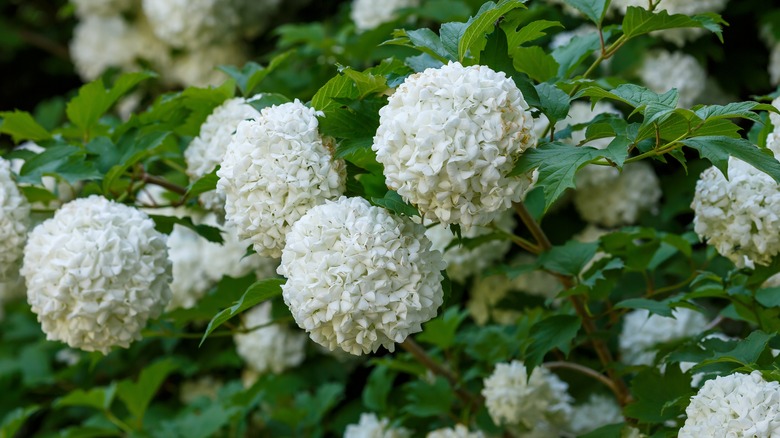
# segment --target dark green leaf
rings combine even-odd
[[[610,0],[565,0],[566,3],[575,8],[581,12],[598,26],[600,25],[609,6]]]
[[[363,404],[370,410],[378,412],[384,412],[387,408],[387,400],[390,393],[393,388],[393,383],[395,379],[396,373],[384,366],[378,365],[373,368],[370,374],[367,382],[363,390],[362,396]]]
[[[384,198],[372,198],[371,200],[374,204],[385,208],[397,214],[409,216],[419,216],[419,211],[413,206],[405,202],[397,192],[390,189],[385,195]]]
[[[695,110],[695,114],[700,118],[704,120],[710,120],[728,118],[743,118],[758,122],[760,121],[760,115],[754,111],[765,110],[775,112],[779,111],[771,105],[763,104],[757,102],[747,101],[745,102],[735,102],[724,105],[708,105]]]
[[[198,196],[203,193],[208,192],[215,190],[219,178],[216,174],[218,167],[208,174],[207,174],[190,184],[184,197],[193,198]]]
[[[460,41],[458,47],[458,60],[463,62],[467,54],[474,58],[475,63],[479,63],[479,54],[484,50],[487,39],[486,36],[494,31],[496,23],[500,17],[512,10],[519,8],[526,8],[521,0],[502,0],[497,4],[492,2],[488,2],[484,4],[473,18],[469,20],[469,24]]]
[[[180,218],[172,216],[149,215],[151,219],[155,222],[155,229],[160,232],[166,234],[171,234],[175,225],[183,226],[194,231],[202,237],[211,242],[220,243],[220,244],[224,242],[219,228],[203,224],[195,225],[190,217],[184,217]]]
[[[469,313],[466,311],[461,311],[456,307],[450,307],[440,316],[428,322],[424,325],[423,332],[416,336],[418,341],[429,343],[443,349],[448,349],[454,343],[457,330],[460,325],[467,317]]]
[[[538,259],[538,264],[551,271],[570,276],[578,276],[584,266],[591,260],[598,250],[598,243],[594,242],[586,243],[572,240],[561,246],[555,246],[548,251],[541,254]]]
[[[143,369],[140,374],[137,383],[128,380],[124,380],[118,383],[117,394],[124,403],[132,415],[140,422],[143,418],[149,404],[160,386],[171,372],[179,367],[170,359],[163,359]]]
[[[418,380],[407,383],[404,387],[406,394],[407,403],[402,410],[412,416],[419,417],[430,417],[448,414],[454,401],[454,393],[447,381],[442,377],[437,377],[435,382],[431,384],[423,380]]]
[[[6,414],[0,426],[0,437],[5,438],[13,438],[24,423],[34,414],[40,410],[40,406],[35,405],[17,408]]]
[[[525,355],[525,364],[529,375],[535,367],[542,363],[545,355],[554,348],[560,349],[566,356],[569,353],[572,341],[576,336],[581,326],[581,321],[578,316],[568,315],[554,315],[539,322],[533,325],[531,329],[531,337],[532,341],[526,350]]]
[[[759,289],[756,293],[756,300],[763,306],[769,308],[780,307],[780,287],[774,287],[770,288]]]
[[[217,67],[226,73],[234,79],[240,90],[245,97],[252,96],[260,83],[272,72],[287,59],[293,54],[293,51],[287,51],[275,56],[266,68],[252,61],[246,63],[243,68],[239,69],[233,66],[224,65]]]
[[[570,104],[568,95],[557,87],[548,83],[544,82],[535,86],[541,105],[539,109],[547,116],[551,124],[555,124],[559,120],[563,120],[568,115]]]
[[[690,376],[682,373],[678,366],[667,366],[665,374],[661,374],[659,370],[649,367],[640,372],[631,382],[631,391],[635,398],[634,402],[625,407],[625,413],[628,417],[636,419],[643,423],[658,423],[668,420],[674,420],[681,413],[671,409],[663,409],[666,405],[682,397],[686,397],[693,394],[690,384]]]
[[[247,103],[254,108],[259,111],[265,108],[290,102],[290,99],[283,95],[275,93],[262,93],[255,95],[255,97],[247,101]]]
[[[206,329],[200,343],[201,346],[205,340],[215,329],[234,316],[260,303],[281,295],[282,291],[281,286],[285,283],[285,279],[273,278],[258,281],[248,288],[238,301],[232,306],[223,310],[213,317]]]
[[[728,160],[731,155],[744,161],[772,177],[775,181],[780,182],[780,163],[774,157],[771,151],[760,149],[745,139],[720,136],[703,136],[681,140],[682,143],[699,151],[701,157],[708,160],[728,178]]]
[[[668,300],[658,301],[642,298],[634,298],[630,299],[624,300],[615,305],[616,308],[645,309],[652,313],[667,317],[673,317],[671,305],[670,304],[674,300]]]
[[[640,7],[629,6],[623,20],[622,27],[624,34],[627,38],[631,38],[654,31],[675,28],[688,28],[692,27],[705,28],[717,34],[722,42],[721,28],[719,23],[724,23],[717,14],[707,14],[690,17],[686,15],[678,14],[671,15],[665,10],[654,12],[649,11]]]
[[[529,23],[525,24],[525,17],[521,16],[517,16],[514,20],[507,20],[501,23],[501,27],[505,32],[507,36],[507,40],[510,51],[524,44],[546,36],[547,34],[546,30],[555,27],[563,27],[560,22],[555,21],[541,20],[533,21]]]

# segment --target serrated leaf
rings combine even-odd
[[[496,23],[500,17],[512,10],[526,7],[521,0],[502,0],[497,4],[492,2],[488,2],[484,4],[473,18],[469,20],[469,24],[460,41],[458,47],[458,61],[464,62],[467,53],[474,58],[474,63],[479,63],[479,55],[485,47],[487,39],[486,36],[494,31]]]
[[[563,27],[561,23],[556,21],[540,20],[533,21],[529,23],[525,23],[525,17],[519,16],[512,20],[507,20],[501,23],[500,27],[503,29],[507,36],[507,43],[510,50],[511,50],[524,44],[546,36],[547,34],[546,30],[555,27]]]
[[[572,240],[561,246],[555,246],[538,256],[537,264],[551,271],[568,276],[578,276],[582,270],[594,256],[598,250],[598,242],[592,242],[586,243]]]
[[[577,170],[589,162],[600,157],[606,156],[607,152],[590,147],[578,147],[558,142],[552,142],[543,144],[533,149],[526,150],[517,162],[514,169],[509,175],[521,175],[535,169],[539,170],[538,179],[535,186],[544,188],[545,202],[545,211],[561,196],[566,189],[575,187],[575,175]]]
[[[566,3],[575,8],[581,12],[598,26],[600,25],[609,6],[610,0],[565,0]]]
[[[553,349],[557,348],[566,355],[569,353],[572,341],[576,336],[581,326],[581,321],[579,317],[571,315],[554,315],[534,324],[531,329],[530,336],[532,340],[525,353],[525,363],[529,376],[535,367],[542,363],[545,355]]]
[[[233,66],[220,65],[218,68],[226,73],[235,80],[239,89],[245,97],[253,96],[256,89],[261,82],[280,65],[295,52],[291,50],[282,53],[274,57],[269,63],[266,68],[252,61],[246,63],[240,70]]]
[[[695,110],[696,115],[703,120],[709,120],[729,118],[742,118],[751,120],[755,122],[760,122],[760,115],[753,111],[766,110],[775,112],[779,111],[771,105],[761,104],[757,102],[747,101],[745,102],[735,102],[724,105],[707,105]]]
[[[441,25],[439,32],[442,45],[448,55],[448,59],[457,60],[458,58],[458,45],[465,32],[468,27],[468,23],[462,22],[448,22]]]
[[[606,90],[599,87],[591,86],[584,89],[576,96],[587,96],[592,97],[596,101],[606,98],[620,101],[635,108],[642,108],[649,104],[658,104],[658,105],[672,108],[676,107],[678,99],[678,94],[676,89],[672,89],[662,94],[656,93],[644,87],[633,84],[622,84],[611,90]]]
[[[360,72],[348,67],[340,72],[352,80],[358,90],[358,99],[361,99],[370,94],[377,93],[381,93],[388,89],[387,82],[385,77],[380,75],[376,75],[369,72]]]
[[[684,144],[699,151],[700,156],[708,160],[728,178],[728,160],[731,155],[744,161],[770,176],[776,181],[780,183],[780,164],[769,150],[761,150],[747,140],[741,138],[737,139],[723,136],[704,136],[680,140]]]
[[[649,367],[637,374],[631,381],[631,392],[636,400],[625,407],[624,413],[629,417],[636,419],[643,423],[660,423],[667,420],[675,420],[680,413],[670,409],[664,409],[667,403],[693,394],[690,384],[690,376],[683,373],[678,366],[667,366],[664,374],[655,368]]]
[[[640,7],[631,6],[627,8],[622,24],[623,33],[628,39],[654,31],[677,28],[705,28],[715,33],[722,40],[720,23],[723,22],[717,14],[704,14],[690,17],[686,15],[678,14],[671,15],[665,10],[661,10],[656,12],[652,12]]]
[[[450,307],[441,315],[425,324],[422,333],[416,336],[417,341],[430,343],[442,349],[446,349],[453,345],[455,341],[457,329],[463,321],[467,318],[469,313],[466,311],[461,311],[456,307]]]
[[[395,213],[408,216],[420,216],[419,211],[413,206],[405,202],[397,192],[393,190],[389,190],[383,198],[372,198],[371,201],[377,205],[385,208]]]
[[[767,347],[769,342],[775,335],[774,333],[770,334],[764,332],[759,329],[750,333],[747,338],[738,341],[735,347],[727,351],[716,352],[712,357],[701,362],[701,366],[719,362],[735,362],[745,366],[755,364],[761,355]]]
[[[178,365],[170,359],[164,359],[144,368],[141,372],[137,382],[126,380],[119,382],[117,389],[117,394],[124,403],[132,415],[141,423],[147,408],[160,386],[171,372],[178,368]]]
[[[402,29],[397,30],[393,33],[394,39],[382,44],[400,45],[416,49],[430,56],[436,60],[443,63],[457,60],[450,58],[450,53],[444,45],[440,37],[430,29],[424,28],[423,29],[411,30],[407,31]]]
[[[69,406],[85,406],[94,408],[101,411],[109,410],[115,396],[117,387],[116,382],[112,382],[109,386],[105,387],[93,388],[87,391],[80,389],[75,390],[64,396],[58,399],[54,403],[54,407],[59,408]]]
[[[234,305],[221,311],[212,318],[208,325],[200,342],[199,346],[203,344],[207,337],[218,327],[231,318],[260,303],[281,295],[282,291],[281,286],[285,283],[285,279],[273,278],[258,281],[249,287]]]
[[[10,135],[16,144],[23,140],[38,141],[47,140],[51,138],[51,134],[32,117],[28,112],[16,110],[11,112],[11,111],[0,112],[0,117],[2,120],[0,123],[0,133],[6,134]]]
[[[559,120],[565,119],[568,114],[570,106],[570,98],[567,94],[555,86],[548,83],[544,82],[535,86],[541,104],[539,108],[548,118],[553,125]]]

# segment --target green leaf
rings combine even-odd
[[[451,58],[451,56],[441,39],[435,32],[427,28],[413,30],[408,30],[401,29],[397,30],[393,33],[394,39],[385,42],[383,45],[399,45],[413,48],[422,52],[443,63],[457,60]]]
[[[362,393],[363,404],[369,409],[376,412],[384,412],[387,408],[387,400],[390,393],[393,388],[393,383],[397,374],[385,366],[377,365],[372,369]]]
[[[553,125],[559,120],[565,119],[568,114],[570,105],[570,98],[567,94],[555,86],[548,83],[544,82],[535,86],[541,104],[539,108],[548,118]]]
[[[30,186],[21,186],[19,188],[24,195],[28,202],[32,203],[41,202],[45,204],[53,201],[57,201],[59,198],[48,190],[40,187]]]
[[[532,46],[530,47],[518,47],[514,49],[510,49],[510,55],[512,59],[514,68],[518,71],[525,73],[537,82],[544,82],[556,76],[559,69],[559,65],[551,55],[547,53],[539,46]]]
[[[383,167],[376,159],[376,153],[372,150],[373,138],[368,138],[350,139],[346,139],[340,142],[336,148],[336,158],[341,158],[363,169],[367,170],[373,174],[379,175],[383,175]]]
[[[440,316],[428,322],[424,325],[423,332],[418,335],[416,340],[429,343],[443,349],[447,349],[454,344],[457,330],[460,325],[467,317],[469,313],[466,311],[461,311],[456,307],[450,307]]]
[[[631,84],[622,84],[611,90],[606,90],[596,86],[591,86],[582,90],[577,96],[587,96],[592,97],[596,101],[606,98],[620,101],[635,108],[642,108],[649,104],[657,104],[660,106],[673,108],[677,106],[678,94],[676,89],[672,89],[663,94],[659,94],[639,85]]]
[[[234,316],[260,303],[281,295],[282,291],[281,286],[285,283],[285,279],[273,278],[258,281],[248,288],[238,301],[232,306],[223,310],[213,317],[209,323],[199,345],[202,345],[205,340],[215,329]]]
[[[217,67],[234,79],[239,89],[245,97],[253,96],[258,85],[271,73],[295,52],[291,50],[282,53],[274,57],[270,62],[266,68],[252,61],[246,63],[240,70],[234,66],[224,65]]]
[[[116,148],[119,153],[119,162],[106,172],[102,185],[103,193],[110,193],[114,184],[130,167],[149,156],[171,135],[171,131],[155,131],[145,134],[140,134],[140,131],[133,129],[124,134],[117,143]]]
[[[678,14],[671,15],[665,10],[661,10],[654,13],[642,8],[632,6],[628,7],[622,23],[622,27],[625,37],[631,38],[654,31],[675,28],[705,28],[715,33],[722,40],[720,23],[724,23],[717,14],[706,14],[690,17],[686,15]]]
[[[183,217],[181,218],[172,216],[152,215],[148,215],[155,223],[155,229],[160,232],[166,234],[171,234],[175,225],[183,226],[194,231],[202,237],[211,242],[222,244],[224,241],[219,228],[203,224],[195,225],[190,217]]]
[[[582,269],[591,260],[598,250],[598,242],[583,243],[575,240],[571,240],[560,246],[555,246],[549,250],[539,255],[537,263],[547,269],[551,271],[570,276],[578,276]]]
[[[545,211],[561,196],[566,189],[575,187],[575,175],[577,170],[586,164],[600,157],[607,156],[608,152],[590,147],[578,147],[558,142],[543,144],[533,149],[526,150],[521,156],[510,175],[521,175],[535,169],[539,170],[538,179],[535,186],[544,188],[545,202]]]
[[[474,63],[479,63],[479,54],[484,50],[487,40],[486,36],[494,31],[496,23],[500,17],[510,11],[520,8],[526,8],[522,1],[518,0],[502,0],[497,4],[491,2],[487,2],[481,7],[476,16],[469,20],[469,24],[464,33],[458,45],[458,60],[463,62],[468,52],[474,59]]]
[[[443,377],[438,376],[432,385],[423,380],[419,380],[413,381],[404,385],[407,403],[401,410],[415,417],[430,417],[448,414],[454,401],[454,392],[448,383]]]
[[[285,96],[281,94],[275,93],[259,93],[261,94],[256,94],[254,98],[250,99],[247,103],[254,108],[259,111],[265,108],[290,102],[290,99]]]
[[[375,197],[371,199],[372,203],[381,207],[383,207],[397,214],[409,216],[420,216],[419,211],[413,206],[405,202],[397,192],[390,189],[383,198],[377,198]]]
[[[645,309],[652,313],[667,317],[673,317],[672,309],[670,303],[676,300],[668,299],[662,301],[658,301],[644,298],[633,298],[631,299],[623,300],[615,305],[615,308]]]
[[[568,356],[572,340],[575,338],[581,326],[581,321],[578,316],[568,315],[554,315],[536,323],[532,327],[530,332],[532,341],[526,350],[525,355],[525,364],[529,375],[535,367],[542,363],[545,355],[554,348],[560,349],[563,354]]]
[[[195,181],[190,184],[185,195],[186,198],[194,198],[205,192],[209,192],[216,189],[216,186],[219,179],[216,173],[219,167],[218,165],[214,170]]]
[[[756,300],[763,306],[769,308],[780,307],[780,287],[773,287],[771,288],[767,288],[759,289],[756,293]]]
[[[780,164],[768,149],[761,150],[747,140],[740,138],[733,138],[722,136],[703,136],[681,140],[683,144],[699,151],[700,156],[708,160],[728,178],[728,164],[729,156],[733,156],[742,160],[768,175],[780,184]]]
[[[724,105],[710,105],[704,106],[695,110],[695,114],[703,120],[708,120],[732,118],[742,118],[751,120],[755,122],[760,122],[761,118],[755,111],[764,110],[774,112],[779,112],[776,108],[770,105],[749,101],[743,102],[735,102]]]
[[[143,369],[140,374],[137,383],[127,380],[119,382],[117,390],[117,394],[124,403],[130,412],[141,423],[147,408],[160,386],[171,372],[178,368],[178,365],[170,359],[163,359]]]
[[[447,59],[456,60],[458,59],[458,46],[461,39],[467,28],[469,23],[461,22],[449,22],[441,25],[439,32],[442,45],[447,54]]]
[[[585,35],[573,37],[569,43],[553,50],[551,55],[559,65],[557,76],[562,78],[569,77],[580,64],[586,59],[592,55],[594,51],[600,49],[600,41],[598,33],[594,33]],[[604,32],[604,39],[611,37],[611,32]]]
[[[384,92],[388,88],[386,79],[383,75],[378,75],[368,72],[360,72],[348,67],[341,70],[341,73],[353,81],[358,91],[358,98],[361,99],[371,94]]]
[[[17,433],[21,427],[31,416],[40,410],[40,408],[37,404],[25,407],[19,407],[7,413],[3,419],[2,424],[0,424],[0,438],[13,438]]]
[[[109,410],[116,393],[117,387],[115,382],[106,387],[93,388],[87,391],[80,389],[74,390],[65,396],[58,399],[54,402],[54,407],[59,408],[69,406],[85,406],[94,408],[101,411],[105,411]]]
[[[84,149],[72,145],[60,143],[49,147],[39,154],[25,161],[20,171],[19,182],[40,184],[42,175],[59,175],[71,184],[83,180],[98,179],[102,176],[94,166],[93,162],[86,161],[86,154]]]
[[[565,0],[566,3],[575,8],[581,12],[598,26],[600,25],[609,6],[610,0]]]
[[[635,376],[631,382],[631,392],[635,398],[634,402],[625,407],[624,415],[638,420],[642,423],[660,423],[667,420],[674,420],[681,413],[671,409],[663,409],[666,405],[680,398],[694,395],[690,385],[690,376],[682,373],[678,366],[667,366],[665,375],[655,368],[650,367],[646,368]]]
[[[304,418],[300,419],[300,424],[307,426],[315,426],[322,423],[325,416],[344,396],[344,385],[340,383],[325,383],[318,387],[314,395],[305,392],[296,394],[295,405],[305,414]]]
[[[0,133],[6,134],[10,135],[16,144],[23,140],[38,141],[47,140],[51,138],[51,134],[42,126],[36,122],[28,112],[16,110],[12,112],[10,111],[0,112],[0,118],[2,118],[2,123],[0,123]]]
[[[563,27],[561,23],[556,21],[540,20],[535,21],[525,24],[525,17],[518,16],[513,19],[502,22],[500,26],[505,32],[507,36],[507,43],[510,51],[524,44],[546,36],[547,34],[546,30],[555,27]]]
[[[719,362],[735,362],[745,366],[751,365],[756,363],[761,355],[767,347],[769,342],[775,335],[766,333],[760,330],[757,330],[750,333],[748,337],[737,342],[736,346],[730,350],[721,352],[717,352],[709,359],[703,361],[698,365],[702,366]]]

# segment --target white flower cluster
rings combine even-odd
[[[19,272],[28,229],[30,222],[30,206],[27,200],[17,187],[11,172],[11,165],[7,160],[0,158],[0,303],[19,294],[23,290],[20,279]]]
[[[333,159],[329,145],[318,133],[317,112],[297,101],[264,108],[256,119],[240,122],[226,152],[218,174],[217,193],[225,197],[226,222],[238,230],[240,237],[251,241],[258,254],[271,257],[279,257],[285,244],[285,236],[296,221],[314,206],[321,204],[326,200],[339,197],[345,189],[344,163]]]
[[[635,310],[625,315],[619,341],[619,346],[623,362],[630,365],[651,365],[655,359],[656,353],[655,349],[659,344],[679,340],[699,334],[706,329],[708,322],[705,316],[698,312],[687,308],[677,308],[672,311],[673,317],[666,317],[651,313],[644,309]]]
[[[679,97],[678,102],[678,107],[689,108],[694,105],[704,90],[706,85],[707,72],[693,56],[680,52],[671,52],[660,50],[649,53],[643,61],[639,69],[638,74],[644,84],[651,90],[657,93],[664,93],[673,88],[677,89]]]
[[[22,270],[28,290],[28,301],[47,335],[47,340],[60,340],[75,348],[106,353],[114,346],[127,348],[132,341],[140,339],[140,332],[149,319],[156,318],[170,301],[171,294],[168,284],[171,278],[171,264],[167,257],[166,236],[154,230],[154,222],[139,210],[94,195],[69,202],[31,232],[25,250]]]
[[[671,15],[676,14],[682,14],[690,16],[710,12],[719,12],[723,10],[728,2],[728,0],[663,0],[655,10],[660,11],[664,10]],[[710,31],[700,28],[676,28],[653,32],[650,34],[656,36],[682,47],[688,41],[693,40]],[[646,9],[648,6],[647,0],[614,0],[611,4],[611,9],[618,10],[624,14],[629,6],[641,7]]]
[[[357,424],[351,424],[346,427],[343,438],[411,438],[411,431],[401,427],[396,428],[391,426],[389,420],[385,418],[379,419],[375,413],[362,413]]]
[[[219,392],[223,385],[222,381],[215,379],[213,376],[207,375],[196,379],[183,381],[180,387],[179,394],[179,401],[184,404],[191,404],[204,397],[211,400],[216,400]]]
[[[114,16],[118,15],[132,7],[134,0],[71,0],[71,2],[74,6],[76,15],[82,17],[97,15],[100,16]]]
[[[452,428],[443,428],[432,431],[427,434],[425,438],[485,438],[485,434],[480,431],[471,432],[464,424],[458,424]]]
[[[772,438],[780,436],[780,383],[775,381],[767,382],[757,370],[749,374],[734,374],[707,381],[696,395],[692,397],[689,405],[686,409],[687,418],[679,433],[679,438],[717,437],[749,437]]]
[[[81,19],[74,29],[73,38],[70,44],[70,52],[77,71],[84,80],[94,80],[110,67],[117,67],[124,70],[132,70],[138,53],[136,29],[129,24],[120,16],[112,16],[90,15]]]
[[[477,324],[483,325],[491,320],[499,324],[508,325],[513,324],[521,314],[517,311],[505,308],[499,305],[503,299],[513,292],[521,292],[553,300],[562,289],[561,284],[555,276],[541,270],[533,270],[519,275],[511,280],[505,275],[482,276],[475,278],[469,291],[469,299],[466,306],[470,314]],[[516,266],[532,264],[535,258],[527,254],[520,254],[512,260],[511,265]]]
[[[574,406],[568,429],[577,435],[583,435],[604,426],[624,422],[621,408],[613,397],[600,394],[591,394],[586,402]]]
[[[166,76],[171,82],[185,86],[191,85],[201,87],[220,84],[228,77],[221,71],[216,66],[225,65],[241,66],[249,59],[246,47],[239,43],[224,43],[226,44],[193,49],[179,55],[174,59],[169,69],[165,72]]]
[[[464,282],[468,277],[480,273],[503,257],[509,250],[512,244],[509,240],[502,238],[483,243],[471,249],[461,245],[450,246],[458,239],[451,230],[440,224],[436,224],[427,228],[425,234],[431,240],[433,249],[443,253],[443,257],[447,264],[447,271],[450,278],[455,281]],[[516,224],[513,210],[507,210],[494,221],[494,225],[507,232],[512,232]],[[484,227],[476,226],[462,232],[461,236],[465,239],[476,238],[490,234],[494,231]]]
[[[440,271],[446,267],[439,252],[430,249],[430,242],[424,235],[424,227],[405,218],[390,214],[387,210],[372,206],[364,198],[341,198],[311,209],[293,225],[282,253],[282,261],[278,272],[289,280],[283,285],[283,297],[298,325],[309,333],[313,341],[332,350],[338,347],[354,355],[375,352],[381,345],[394,352],[394,342],[403,342],[408,335],[421,331],[421,324],[436,316],[437,310],[443,301],[442,276]]]
[[[198,48],[224,41],[234,36],[234,29],[238,27],[240,20],[237,9],[231,6],[232,0],[142,0],[143,12],[152,26],[156,35],[163,41],[175,48]]]
[[[771,83],[776,86],[776,85],[780,84],[780,42],[774,44],[771,49],[770,54],[768,68]]]
[[[235,334],[234,339],[238,354],[246,363],[248,367],[259,373],[272,372],[278,374],[303,362],[305,355],[306,336],[300,332],[291,330],[283,325],[277,324],[266,325],[272,322],[271,307],[271,302],[265,302],[251,309],[243,314],[244,327],[250,328],[267,325],[247,333]]]
[[[529,431],[539,428],[553,428],[566,424],[569,420],[572,410],[572,399],[567,392],[568,385],[546,369],[541,367],[534,368],[529,379],[524,363],[516,360],[509,363],[498,363],[492,374],[484,380],[484,388],[482,392],[490,416],[497,425],[518,425]]]
[[[350,17],[355,24],[358,31],[366,31],[371,30],[385,23],[395,20],[397,17],[397,11],[401,9],[414,7],[419,5],[419,0],[353,0],[350,13]]]
[[[523,197],[533,181],[533,174],[508,177],[521,153],[537,143],[532,131],[533,120],[520,90],[502,71],[498,73],[485,66],[464,67],[458,63],[450,63],[440,68],[431,68],[408,77],[389,98],[387,105],[380,110],[380,125],[374,138],[373,150],[377,152],[377,160],[384,165],[386,184],[419,209],[425,219],[446,224],[459,223],[466,229],[475,225],[486,225]]]
[[[743,161],[731,157],[728,166],[728,181],[715,166],[706,170],[699,177],[691,206],[695,214],[693,223],[695,232],[722,255],[730,259],[740,267],[753,267],[755,263],[768,266],[774,256],[780,252],[780,186],[769,176]],[[767,145],[777,156],[780,149],[775,132],[767,140]]]
[[[199,135],[192,140],[184,152],[184,156],[187,166],[187,173],[191,180],[196,180],[212,172],[222,161],[232,137],[239,123],[245,120],[258,118],[261,113],[248,103],[255,98],[248,99],[237,97],[226,101],[212,111],[201,126]],[[219,211],[224,210],[224,198],[219,196],[216,191],[212,191],[201,194],[200,199],[206,209]]]
[[[662,194],[660,182],[651,165],[645,162],[626,163],[621,172],[617,173],[616,169],[604,166],[588,165],[579,170],[576,177],[577,190],[574,195],[574,204],[581,217],[589,222],[607,227],[612,227],[633,224],[639,220],[641,214],[648,212],[654,212],[658,205]]]

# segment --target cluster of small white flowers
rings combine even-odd
[[[740,267],[748,266],[752,267],[756,263],[767,266],[780,250],[780,187],[772,178],[743,161],[731,157],[728,166],[728,181],[718,169],[713,167],[702,172],[697,183],[692,205],[695,215],[693,223],[695,232],[722,255],[730,259]],[[766,143],[770,147],[777,148],[777,141],[773,138]]]
[[[504,308],[498,305],[509,293],[520,292],[553,300],[562,289],[561,284],[555,276],[541,270],[533,270],[521,274],[511,280],[507,276],[501,275],[482,276],[476,277],[469,290],[469,298],[466,308],[476,323],[482,325],[491,320],[499,324],[508,325],[513,324],[520,315],[519,311]],[[533,257],[527,254],[520,254],[511,261],[511,266],[531,265],[534,261]]]
[[[218,393],[223,386],[223,382],[213,377],[214,376],[207,375],[194,380],[187,380],[182,383],[179,390],[179,399],[182,404],[191,404],[197,400],[204,397],[211,400],[216,400],[218,396]]]
[[[198,48],[221,42],[233,37],[240,21],[237,9],[233,7],[230,0],[143,0],[142,4],[143,12],[151,24],[157,36],[171,46],[177,48]]]
[[[678,436],[684,438],[713,437],[717,436],[730,437],[755,437],[770,438],[780,436],[780,383],[773,381],[769,382],[764,379],[759,371],[754,371],[750,374],[734,374],[707,381],[692,399],[686,410],[687,419]]]
[[[364,198],[341,198],[310,209],[289,231],[278,272],[289,279],[283,286],[283,297],[298,325],[309,333],[313,341],[332,350],[338,347],[354,355],[376,352],[381,345],[393,352],[395,342],[403,342],[407,335],[421,331],[421,324],[436,316],[437,310],[443,301],[442,276],[440,271],[447,266],[439,252],[431,249],[423,226],[378,207],[371,206]]]
[[[486,225],[511,206],[511,202],[520,202],[533,181],[533,174],[508,177],[521,153],[537,144],[533,131],[533,120],[522,94],[513,81],[502,72],[498,73],[485,66],[464,67],[458,63],[450,63],[440,68],[431,68],[408,77],[389,98],[387,105],[380,110],[380,125],[374,138],[373,150],[377,152],[377,160],[384,165],[386,184],[419,209],[425,219],[446,224],[459,223],[466,229],[475,225]]]
[[[134,67],[137,54],[135,33],[133,28],[120,16],[102,16],[92,15],[84,18],[76,25],[70,45],[70,53],[79,75],[86,80],[93,80],[110,67],[117,67],[128,71]]]
[[[471,432],[464,424],[458,424],[453,428],[443,428],[432,431],[427,434],[425,438],[485,438],[485,434],[481,431]]]
[[[116,16],[129,9],[133,6],[134,0],[71,0],[71,2],[74,6],[76,15],[80,17],[93,16],[91,15],[110,16]]]
[[[7,160],[0,158],[0,303],[17,295],[23,290],[20,280],[19,272],[28,229],[30,222],[30,206],[27,200],[17,187],[11,173],[11,165]]]
[[[607,425],[623,422],[623,417],[621,409],[613,397],[600,394],[591,394],[586,402],[574,406],[568,429],[575,434],[580,435],[588,433],[594,430]]]
[[[221,163],[234,132],[241,121],[258,117],[261,113],[250,105],[247,99],[239,97],[227,100],[212,111],[200,128],[199,135],[192,140],[184,152],[184,156],[187,166],[187,173],[191,180],[196,180],[210,173]],[[211,191],[201,194],[200,199],[206,209],[220,211],[224,209],[224,198],[220,197],[215,191]]]
[[[478,274],[504,257],[511,247],[511,241],[501,238],[483,243],[476,247],[470,248],[456,244],[450,247],[457,238],[450,229],[440,224],[436,224],[427,228],[425,233],[432,243],[432,248],[443,253],[443,257],[447,264],[447,273],[452,280],[462,282],[472,275]],[[513,210],[507,210],[494,221],[495,225],[504,231],[512,232],[516,224]],[[461,236],[465,239],[475,238],[492,233],[492,229],[476,226],[462,232]]]
[[[74,349],[68,348],[63,348],[58,351],[55,355],[55,361],[61,363],[65,364],[67,366],[71,366],[75,365],[80,361],[81,357],[80,351]]]
[[[251,241],[258,254],[278,258],[285,243],[285,236],[295,222],[313,207],[341,195],[345,188],[345,179],[343,161],[333,159],[328,146],[318,132],[317,112],[297,101],[265,108],[255,120],[244,121],[239,124],[217,173],[219,177],[217,192],[226,198],[225,209],[227,222],[237,228],[240,237]]]
[[[705,316],[698,312],[687,308],[677,308],[673,310],[673,318],[650,313],[644,309],[635,310],[625,315],[619,341],[619,346],[623,362],[630,365],[652,365],[656,355],[655,347],[663,343],[674,341],[697,335],[706,329],[708,322]]]
[[[509,363],[501,363],[497,364],[493,373],[484,380],[484,387],[482,394],[485,398],[485,404],[492,419],[498,425],[518,425],[530,430],[540,427],[563,425],[568,422],[572,411],[572,399],[567,392],[568,385],[546,369],[541,367],[534,368],[529,379],[524,363],[516,360]]]
[[[351,424],[346,427],[343,437],[346,438],[411,438],[411,432],[405,428],[399,427],[392,427],[388,419],[385,418],[379,419],[375,413],[362,413],[357,424]]]
[[[662,195],[659,179],[650,164],[643,162],[627,163],[619,174],[612,173],[616,170],[605,166],[584,166],[577,174],[576,180],[577,188],[574,195],[574,204],[582,218],[589,222],[608,227],[633,224],[638,221],[642,213],[655,211]]]
[[[114,346],[127,347],[134,340],[140,339],[140,332],[149,319],[157,317],[169,302],[171,294],[168,284],[171,278],[171,267],[166,246],[166,236],[156,231],[152,220],[139,210],[94,195],[69,202],[31,232],[25,250],[22,270],[28,290],[28,301],[47,335],[47,340],[62,340],[72,347],[88,351],[99,351],[105,354]]]
[[[222,65],[243,65],[248,59],[246,48],[238,42],[228,42],[220,45],[213,45],[189,50],[173,59],[169,69],[165,73],[171,81],[182,85],[203,87],[220,85],[228,76],[216,67]]]
[[[401,9],[414,7],[419,5],[420,1],[416,0],[353,0],[350,13],[350,17],[355,24],[358,31],[366,31],[371,30],[385,23],[395,20],[397,17],[397,11]]]
[[[780,84],[780,43],[777,43],[772,47],[769,58],[768,70],[770,77],[771,84],[776,86],[776,85]]]
[[[673,88],[677,89],[679,97],[678,102],[678,107],[685,108],[690,108],[705,89],[707,73],[694,57],[682,52],[671,52],[661,50],[652,52],[645,57],[638,71],[639,76],[644,84],[651,90],[657,93],[664,93]]]
[[[723,10],[728,2],[728,0],[698,0],[694,1],[686,0],[664,0],[657,5],[656,11],[660,11],[664,10],[671,15],[676,14],[682,14],[690,16],[710,12],[719,12]],[[694,40],[707,32],[704,28],[675,28],[650,33],[672,43],[678,46],[683,46],[688,41]],[[624,14],[629,6],[641,7],[646,9],[648,6],[647,0],[614,0],[610,6],[611,9],[618,10]]]
[[[278,374],[303,362],[305,355],[306,336],[300,332],[291,330],[281,324],[272,324],[249,332],[234,335],[234,339],[239,356],[245,361],[248,367],[259,373],[272,372]],[[244,326],[249,329],[272,323],[271,302],[265,302],[251,309],[243,314]]]

